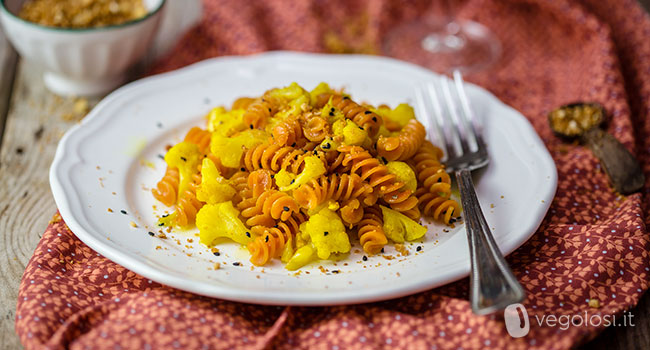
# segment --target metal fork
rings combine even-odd
[[[457,180],[464,212],[469,247],[471,268],[470,277],[470,302],[473,312],[480,315],[489,314],[502,309],[511,304],[524,300],[524,291],[508,266],[496,243],[480,207],[470,172],[483,167],[489,162],[487,149],[481,133],[481,125],[472,112],[464,87],[462,76],[458,70],[453,75],[454,95],[449,79],[442,77],[435,82],[430,93],[436,119],[431,121],[434,127],[438,128],[438,137],[444,145],[446,157],[446,166],[449,171],[454,172]]]

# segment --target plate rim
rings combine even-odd
[[[70,195],[66,193],[65,187],[57,172],[82,161],[81,157],[70,147],[79,130],[99,117],[104,109],[116,100],[143,85],[155,84],[156,81],[179,75],[184,75],[211,65],[234,60],[267,59],[271,60],[291,59],[322,60],[370,60],[417,70],[432,77],[440,75],[414,64],[386,57],[363,55],[339,55],[282,51],[275,51],[242,56],[225,56],[207,59],[172,71],[140,79],[121,87],[102,99],[82,121],[68,130],[60,141],[49,173],[50,185],[58,210],[73,234],[92,249],[114,262],[144,277],[162,284],[186,291],[210,297],[249,303],[272,305],[291,305],[314,306],[355,304],[396,298],[417,293],[451,283],[469,274],[469,263],[441,273],[443,282],[432,283],[426,280],[415,283],[393,286],[379,293],[372,289],[359,291],[334,300],[324,301],[318,298],[298,297],[293,293],[290,297],[265,294],[262,300],[259,292],[251,292],[244,288],[234,289],[194,280],[190,289],[185,279],[172,273],[163,271],[146,264],[137,264],[138,260],[128,253],[112,247],[85,230],[71,207]],[[535,137],[530,141],[543,151],[539,160],[548,169],[552,190],[545,194],[544,205],[539,206],[538,220],[525,229],[527,233],[518,239],[505,241],[508,245],[500,248],[506,256],[525,243],[538,229],[548,210],[557,190],[557,169],[546,147],[530,122],[518,111],[504,103],[484,88],[468,83],[488,94],[500,107],[509,109],[519,116],[520,127],[527,128]],[[86,219],[82,213],[82,221]]]

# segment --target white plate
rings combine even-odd
[[[343,56],[275,52],[245,57],[226,57],[208,60],[177,71],[137,81],[114,92],[97,105],[81,124],[70,130],[60,142],[50,174],[51,187],[61,214],[72,231],[86,244],[111,260],[148,278],[173,287],[208,296],[253,303],[299,305],[327,305],[366,302],[393,298],[433,288],[466,276],[469,270],[468,248],[463,224],[450,231],[439,225],[431,225],[424,242],[407,245],[412,254],[399,258],[392,246],[387,246],[385,255],[396,257],[391,260],[377,255],[364,262],[357,243],[349,257],[337,262],[323,261],[304,267],[299,275],[287,271],[277,262],[263,268],[252,267],[246,251],[232,243],[219,246],[222,255],[216,258],[204,246],[200,246],[194,232],[176,233],[165,239],[148,236],[156,221],[152,206],[165,207],[153,199],[149,190],[161,177],[165,167],[158,155],[163,154],[165,145],[177,143],[192,125],[204,125],[203,116],[215,105],[229,105],[236,97],[259,95],[271,87],[285,86],[294,81],[309,89],[324,80],[334,87],[344,86],[356,100],[395,105],[406,101],[415,107],[417,115],[423,116],[431,110],[427,97],[427,84],[437,77],[434,73],[414,65],[386,58],[348,55]],[[556,190],[556,168],[544,145],[524,117],[481,88],[468,83],[467,92],[474,107],[485,119],[485,134],[491,158],[489,166],[475,177],[478,195],[499,247],[506,255],[523,244],[535,231],[544,217]],[[215,262],[221,262],[221,270],[211,270]],[[422,252],[416,253],[416,246],[422,246]],[[232,262],[241,262],[242,266],[234,266]],[[130,227],[132,220],[139,228]]]

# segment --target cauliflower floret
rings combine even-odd
[[[299,115],[302,111],[303,105],[310,105],[311,101],[311,95],[299,85],[293,81],[289,86],[272,90],[267,93],[269,98],[277,100],[286,105],[287,107],[275,114],[275,118],[284,119],[291,115]]]
[[[273,89],[268,92],[268,97],[272,98],[277,99],[284,102],[289,102],[304,96],[309,98],[310,97],[309,93],[305,90],[298,84],[296,82],[292,82],[290,85],[283,88],[279,88]]]
[[[343,136],[343,131],[345,127],[347,124],[347,120],[345,119],[339,119],[332,123],[332,130],[335,136]]]
[[[311,106],[315,105],[319,96],[323,94],[330,94],[334,92],[327,83],[323,82],[320,82],[314,89],[309,92],[310,96]]]
[[[318,258],[323,259],[328,259],[332,253],[346,253],[350,251],[351,245],[343,223],[340,217],[334,212],[328,209],[322,209],[321,211],[311,216],[308,221],[302,224],[300,228],[303,235],[308,234],[310,239],[316,250]]]
[[[388,108],[384,107],[377,108],[375,111],[378,114],[383,118],[399,124],[400,127],[404,127],[411,119],[415,119],[415,114],[413,109],[409,104],[402,103],[392,110]]]
[[[345,120],[345,117],[341,110],[335,107],[332,103],[332,99],[330,96],[330,98],[326,104],[325,104],[321,110],[321,116],[327,117],[329,123],[334,123],[338,121]]]
[[[322,150],[326,152],[330,151],[331,150],[335,150],[342,144],[331,137],[326,137],[319,145],[318,147]]]
[[[247,229],[239,218],[239,211],[233,205],[231,201],[215,204],[207,204],[202,207],[197,214],[196,219],[196,224],[200,233],[200,242],[206,245],[211,245],[214,240],[219,237],[225,237],[243,245],[248,244],[252,239],[247,233]]]
[[[417,188],[417,181],[415,173],[411,167],[407,164],[403,162],[397,161],[391,161],[386,164],[387,169],[390,173],[395,175],[398,181],[405,183],[405,188],[414,192]]]
[[[367,140],[368,136],[367,131],[362,128],[355,123],[350,120],[347,120],[347,124],[343,129],[344,143],[348,145],[362,145]]]
[[[291,271],[296,270],[317,259],[316,250],[314,246],[310,244],[307,244],[297,249],[286,263],[285,268]]]
[[[368,136],[368,132],[359,126],[351,120],[347,119],[341,119],[334,122],[332,128],[334,135],[343,137],[342,143],[348,145],[365,146],[363,147],[370,148],[371,143],[372,143]]]
[[[197,199],[208,204],[215,204],[231,200],[236,191],[229,183],[229,181],[222,176],[214,163],[208,158],[204,158],[202,163],[201,172],[202,180],[197,190],[196,195]]]
[[[229,136],[235,133],[235,132],[244,130],[246,127],[243,122],[243,115],[246,111],[243,109],[228,111],[223,107],[216,107],[210,111],[207,117],[208,119],[208,130],[211,132],[216,132],[220,135],[225,136]]]
[[[402,243],[405,241],[411,241],[422,237],[427,233],[427,228],[423,226],[399,212],[384,206],[380,206],[383,214],[383,222],[384,220],[383,228],[385,233],[388,238],[397,243]]]
[[[187,142],[180,142],[171,148],[166,154],[164,158],[169,167],[178,168],[180,177],[179,189],[179,193],[183,193],[192,181],[192,174],[194,174],[200,161],[201,157],[198,146],[195,144]]]
[[[304,158],[304,163],[305,165],[303,170],[300,174],[296,175],[290,173],[284,169],[280,170],[274,177],[276,183],[279,187],[279,190],[284,192],[293,190],[299,187],[300,185],[305,184],[311,180],[316,178],[326,173],[326,169],[321,159],[316,156],[309,156]]]
[[[230,137],[226,137],[217,134],[213,134],[210,147],[212,153],[219,156],[223,165],[230,168],[239,168],[242,156],[244,152],[244,148],[251,148],[266,141],[269,136],[266,132],[256,129],[248,129]]]

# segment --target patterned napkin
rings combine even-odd
[[[596,101],[605,106],[611,118],[607,129],[637,156],[650,179],[650,32],[650,19],[634,0],[512,0],[492,1],[470,0],[459,5],[460,17],[475,20],[493,29],[503,44],[503,57],[493,69],[468,77],[471,81],[485,87],[527,117],[546,144],[559,168],[559,190],[539,231],[525,244],[507,258],[528,294],[524,304],[531,320],[528,336],[512,339],[499,317],[473,315],[468,304],[467,279],[436,289],[395,300],[362,305],[331,307],[277,307],[250,305],[201,297],[159,285],[105,259],[77,240],[57,214],[44,234],[23,276],[17,307],[16,329],[27,349],[329,349],[565,349],[587,341],[604,328],[600,325],[562,327],[536,323],[543,315],[618,315],[635,305],[648,286],[649,269],[647,224],[648,186],[641,193],[623,197],[613,192],[597,160],[584,147],[564,143],[553,136],[546,122],[546,113],[555,107],[573,101]],[[305,1],[301,0],[227,1],[205,0],[202,24],[190,31],[167,58],[156,66],[154,73],[173,69],[213,56],[250,53],[276,49],[312,51],[380,53],[381,34],[397,24],[414,18],[427,9],[428,1],[359,0]]]

